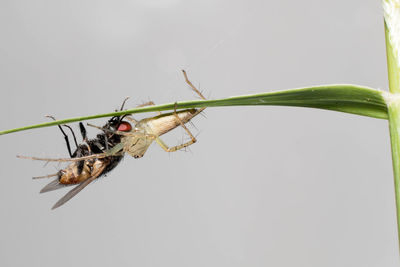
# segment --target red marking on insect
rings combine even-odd
[[[117,130],[120,131],[124,132],[128,132],[132,130],[132,127],[130,123],[123,121],[119,124],[119,125]]]

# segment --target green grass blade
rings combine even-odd
[[[203,100],[179,102],[176,105],[178,109],[201,107],[243,106],[253,105],[258,106],[262,105],[291,106],[316,108],[344,112],[383,119],[387,119],[387,108],[385,100],[383,96],[384,92],[370,88],[354,85],[326,85],[320,86],[271,92],[259,94],[240,96],[214,100]],[[117,112],[54,121],[2,131],[1,130],[0,135],[31,129],[51,126],[92,119],[138,113],[157,111],[174,110],[175,103],[161,105],[143,107]]]

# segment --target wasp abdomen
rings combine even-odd
[[[84,181],[90,177],[91,177],[91,170],[90,165],[89,167],[86,161],[85,161],[82,169],[80,172],[79,169],[78,162],[71,163],[68,167],[64,169],[59,172],[59,182],[62,184],[78,184]]]

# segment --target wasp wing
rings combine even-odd
[[[58,179],[57,179],[51,182],[41,189],[40,193],[43,193],[53,191],[59,189],[67,187],[65,186],[69,186],[71,185],[61,184]]]
[[[63,205],[64,204],[76,195],[88,185],[102,174],[105,168],[105,165],[104,165],[101,167],[89,178],[75,187],[71,190],[58,201],[55,204],[52,208],[52,210],[57,208]]]

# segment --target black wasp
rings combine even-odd
[[[84,188],[93,181],[109,172],[115,168],[123,158],[123,154],[96,158],[97,157],[72,162],[65,168],[60,170],[54,174],[33,178],[41,178],[56,177],[56,179],[45,186],[39,193],[44,193],[73,185],[77,185],[59,200],[51,209],[58,208],[80,192]],[[103,132],[99,134],[93,139],[88,139],[84,125],[79,123],[80,131],[84,142],[80,144],[77,143],[76,137],[71,127],[67,125],[58,126],[62,133],[66,142],[68,152],[71,158],[77,158],[99,154],[103,153],[121,142],[121,135],[116,134],[115,131],[126,132],[132,129],[131,124],[123,120],[125,116],[114,116],[102,127]],[[76,148],[72,154],[72,152],[68,136],[64,131],[62,127],[69,128],[72,134]],[[122,111],[126,98],[120,110]],[[49,116],[50,118],[54,119],[53,117]]]

